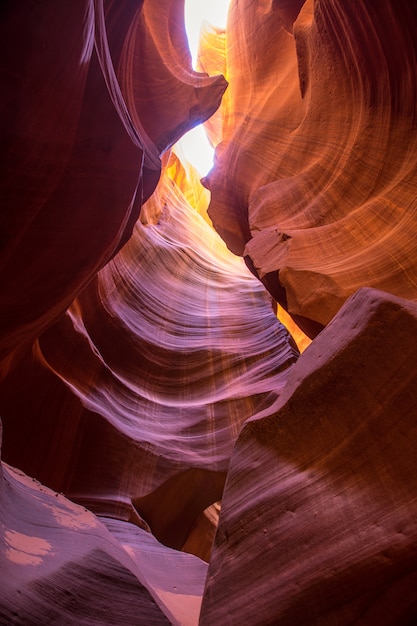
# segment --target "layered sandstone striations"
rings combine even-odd
[[[205,182],[212,193],[209,215],[231,249],[244,256],[274,296],[292,315],[304,318],[304,326],[314,336],[321,325],[327,324],[349,295],[365,284],[413,301],[417,300],[417,213],[416,194],[417,136],[415,67],[417,60],[417,12],[415,3],[363,0],[354,6],[333,0],[281,2],[256,2],[246,0],[232,3],[227,32],[226,63],[230,101],[223,125],[223,140],[216,150],[216,165]]]
[[[268,294],[239,258],[232,256],[208,223],[188,204],[175,182],[165,174],[156,192],[146,204],[141,218],[135,226],[132,238],[79,295],[63,318],[42,334],[0,386],[5,433],[4,454],[7,461],[97,513],[149,526],[158,539],[180,550],[205,508],[220,500],[232,447],[243,422],[272,405],[285,384],[287,373],[297,354],[284,327],[275,318]],[[212,536],[211,532],[201,542],[201,555],[208,555]]]
[[[0,462],[0,565],[2,575],[0,585],[0,623],[19,625],[52,623],[61,625],[80,624],[114,625],[124,623],[155,626],[164,624],[193,625],[197,623],[207,565],[197,558],[161,545],[147,532],[129,523],[104,518],[100,520],[90,512],[41,485],[21,472]]]
[[[160,154],[190,128],[210,116],[218,106],[227,82],[220,76],[212,78],[192,71],[185,35],[182,5],[172,0],[135,2],[94,1],[41,2],[6,3],[1,18],[2,144],[1,188],[2,195],[0,278],[1,289],[0,350],[3,372],[7,371],[11,356],[33,339],[64,312],[76,295],[130,236],[142,204],[153,192],[160,174]]]
[[[185,38],[181,0],[83,0],[77,3],[27,0],[2,6],[2,201],[0,265],[0,414],[4,427],[0,489],[0,621],[15,624],[197,624],[207,564],[184,550],[210,560],[201,624],[284,624],[409,626],[416,622],[416,353],[416,50],[417,12],[414,1],[362,0],[353,6],[339,0],[234,0],[227,33],[207,30],[199,64],[203,72],[223,73],[230,83],[221,108],[207,125],[216,150],[216,164],[205,183],[211,190],[210,216],[229,247],[243,257],[274,297],[315,339],[294,366],[298,354],[274,313],[275,303],[240,259],[232,256],[212,230],[205,209],[208,193],[197,185],[194,172],[168,151],[181,134],[216,111],[227,81],[192,71]],[[210,556],[225,482],[219,530]]]
[[[370,289],[362,289],[352,296],[333,320],[301,356],[290,372],[286,387],[276,404],[274,416],[256,416],[246,422],[233,451],[222,503],[222,510],[211,558],[201,616],[201,626],[223,623],[255,625],[304,625],[359,624],[388,626],[413,624],[417,616],[417,458],[415,454],[417,439],[417,400],[415,394],[417,380],[417,305]]]

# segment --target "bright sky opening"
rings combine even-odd
[[[185,23],[189,45],[193,61],[193,67],[196,68],[196,64],[198,51],[201,27],[204,21],[208,22],[212,25],[222,29],[226,28],[227,17],[230,0],[185,0]]]
[[[205,20],[212,25],[224,29],[226,26],[228,9],[230,0],[185,0],[185,23],[194,70],[196,66],[201,29]],[[195,168],[201,176],[206,175],[213,165],[214,150],[209,141],[202,125],[196,127],[183,136],[179,142],[179,151]]]
[[[192,164],[201,176],[205,176],[212,167],[213,166],[214,150],[208,139],[207,135],[203,126],[200,124],[184,135],[179,141],[177,145],[178,157],[183,157]]]

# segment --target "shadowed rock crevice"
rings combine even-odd
[[[152,532],[161,543],[176,549],[183,549],[193,528],[196,535],[198,518],[208,507],[221,499],[226,475],[225,473],[217,473],[196,469],[190,469],[168,480],[153,493],[133,500],[134,506],[149,525]],[[210,545],[204,545],[201,550],[206,555],[210,550]]]

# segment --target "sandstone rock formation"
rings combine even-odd
[[[359,1],[354,7],[340,0],[233,0],[227,33],[208,28],[202,43],[199,72],[193,71],[186,43],[182,0],[94,0],[60,1],[6,3],[1,11],[2,146],[0,252],[0,417],[4,428],[0,476],[0,624],[76,624],[240,624],[410,626],[417,620],[416,358],[417,350],[417,171],[416,59],[417,6],[408,0]],[[185,131],[217,112],[206,124],[216,151],[215,165],[200,187],[193,170],[170,148]],[[310,342],[293,325],[295,321],[314,340],[301,355],[275,313],[278,308],[303,350]]]
[[[417,59],[417,14],[415,2],[362,0],[354,6],[335,0],[257,2],[245,0],[232,3],[227,32],[226,63],[230,103],[224,121],[222,143],[218,146],[215,166],[205,183],[212,193],[209,215],[233,252],[243,254],[277,300],[303,323],[312,336],[332,318],[349,295],[365,284],[408,299],[417,300],[417,211],[415,182],[417,175],[416,92],[415,67]]]
[[[105,518],[99,519],[86,509],[71,502],[58,493],[53,492],[14,468],[0,463],[0,503],[1,542],[0,563],[2,575],[0,586],[0,624],[98,624],[102,625],[127,624],[143,625],[176,624],[193,624],[197,623],[207,565],[198,558],[166,547],[158,543],[151,534],[131,524]]]
[[[273,415],[257,416],[247,421],[234,448],[222,502],[222,512],[210,563],[201,619],[202,626],[222,622],[225,614],[229,624],[378,624],[382,626],[414,623],[417,613],[417,458],[415,454],[417,435],[417,305],[370,289],[362,289],[349,300],[333,320],[302,355],[290,372],[285,390],[277,401]]]
[[[205,119],[218,107],[227,82],[220,76],[212,78],[192,71],[186,42],[181,4],[173,0],[134,2],[116,2],[112,0],[55,1],[37,2],[28,0],[20,3],[7,3],[2,9],[1,31],[2,83],[2,160],[1,175],[2,203],[0,276],[1,290],[1,338],[0,351],[3,371],[7,371],[11,356],[22,345],[32,341],[64,311],[79,292],[130,236],[142,204],[154,190],[160,174],[160,154],[186,131]]]
[[[6,378],[1,391],[5,432],[4,455],[10,463],[98,513],[141,523],[138,512],[159,539],[180,550],[198,515],[221,498],[225,475],[234,441],[244,421],[272,404],[284,385],[288,369],[297,355],[283,326],[275,318],[268,295],[238,257],[233,257],[207,222],[189,206],[174,181],[165,175],[134,229],[132,238],[79,295],[63,318],[44,332]]]

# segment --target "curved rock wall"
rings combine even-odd
[[[130,523],[104,518],[100,519],[88,511],[38,483],[21,472],[0,462],[0,563],[2,575],[0,586],[0,623],[20,625],[53,623],[60,624],[99,624],[103,626],[120,623],[157,625],[170,624],[191,626],[197,624],[207,566],[198,558],[160,545],[151,534]]]
[[[231,103],[223,128],[223,141],[217,149],[215,168],[205,181],[212,193],[209,215],[233,252],[247,256],[248,262],[274,295],[292,315],[305,318],[304,325],[314,336],[317,332],[311,322],[327,324],[349,295],[365,284],[416,301],[416,233],[417,224],[416,183],[417,139],[415,66],[417,58],[417,11],[414,3],[361,1],[354,6],[333,0],[298,2],[255,2],[248,0],[232,3],[227,40],[227,71]]]
[[[135,227],[132,238],[79,295],[63,317],[43,334],[6,379],[1,390],[5,432],[4,455],[7,461],[100,514],[147,524],[161,541],[180,550],[200,513],[220,499],[233,444],[244,421],[274,403],[285,383],[287,371],[298,355],[285,328],[276,320],[268,294],[239,258],[232,255],[206,221],[189,205],[174,181],[165,174]]]
[[[414,391],[417,380],[417,305],[371,289],[362,289],[349,299],[334,319],[301,356],[290,372],[286,387],[277,402],[273,416],[257,416],[247,421],[233,451],[223,498],[220,520],[211,557],[201,615],[201,626],[220,623],[256,625],[308,625],[356,624],[388,626],[413,624],[417,616],[416,588],[417,574],[417,498],[415,445],[417,438],[417,401]]]
[[[30,0],[17,4],[8,2],[2,10],[1,30],[2,86],[2,160],[1,174],[2,203],[0,275],[1,291],[1,338],[0,351],[3,372],[7,372],[11,356],[22,345],[27,344],[63,313],[77,294],[130,236],[142,204],[154,190],[160,174],[160,154],[187,130],[208,117],[218,106],[226,84],[222,77],[209,78],[193,71],[186,45],[181,3],[167,0],[157,5],[150,0],[138,3],[92,0],[37,3]],[[157,6],[164,16],[162,20],[155,15]]]
[[[416,622],[416,353],[416,53],[417,11],[414,1],[362,0],[353,6],[339,0],[234,0],[227,33],[207,30],[199,63],[203,72],[223,73],[230,83],[222,106],[206,125],[216,150],[215,166],[204,182],[211,190],[210,217],[230,249],[242,256],[273,297],[214,233],[206,213],[207,191],[198,187],[193,169],[168,150],[181,134],[216,111],[226,86],[225,78],[193,72],[185,40],[182,0],[85,0],[6,3],[1,11],[2,140],[0,254],[0,414],[4,428],[0,487],[0,621],[17,625],[55,623],[197,624],[202,596],[201,624],[287,624],[409,626]],[[289,335],[275,316],[277,300],[314,340],[300,358]]]

